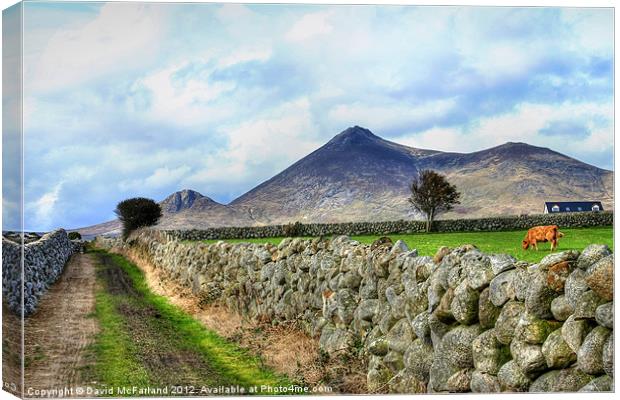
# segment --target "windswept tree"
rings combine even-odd
[[[460,194],[455,186],[449,183],[445,176],[431,170],[423,170],[419,172],[418,177],[414,179],[410,187],[411,193],[409,200],[414,209],[422,213],[426,216],[426,231],[430,232],[435,217],[440,213],[450,211],[455,204],[459,204]]]
[[[115,210],[116,214],[123,225],[123,238],[127,238],[132,231],[141,227],[151,226],[156,224],[162,215],[162,211],[160,205],[151,199],[143,198],[132,198],[119,202]]]

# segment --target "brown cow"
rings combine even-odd
[[[557,248],[559,238],[564,237],[563,233],[559,231],[558,225],[550,225],[548,226],[537,226],[529,229],[522,243],[522,249],[527,250],[531,245],[538,251],[537,242],[551,242],[551,251]]]

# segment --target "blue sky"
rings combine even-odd
[[[416,147],[465,152],[478,150],[514,140],[551,148],[603,168],[613,168],[613,13],[611,9],[268,5],[236,5],[107,3],[73,4],[27,3],[25,7],[24,67],[25,197],[26,228],[36,230],[90,225],[111,219],[116,202],[131,196],[145,196],[160,200],[177,189],[192,188],[225,204],[298,160],[349,126],[363,125],[384,138]]]

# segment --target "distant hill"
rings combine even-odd
[[[422,169],[432,169],[446,175],[462,194],[461,204],[445,218],[541,213],[545,200],[601,200],[605,209],[613,208],[613,172],[595,167],[549,149],[521,143],[509,143],[473,153],[457,153],[411,148],[382,139],[367,129],[355,126],[340,133],[326,144],[225,206],[191,189],[173,193],[161,203],[164,213],[160,226],[164,228],[188,229],[215,226],[242,226],[284,223],[299,221],[307,223],[316,222],[376,221],[419,218],[407,201],[411,179]],[[88,233],[95,232],[99,234],[113,226],[113,221],[80,230]]]

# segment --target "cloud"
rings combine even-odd
[[[76,86],[113,73],[144,66],[145,61],[152,58],[157,50],[156,46],[165,30],[166,20],[165,8],[141,3],[105,3],[95,18],[77,26],[48,28],[49,37],[44,45],[40,55],[35,59],[30,57],[25,65],[25,79],[26,89],[40,92],[67,89],[68,86]],[[41,44],[33,43],[33,47]]]
[[[34,217],[34,221],[28,221],[29,225],[25,226],[49,226],[53,219],[54,213],[58,212],[57,205],[60,198],[60,192],[64,182],[60,182],[53,187],[49,192],[43,194],[43,195],[33,202],[26,204],[26,211],[31,211]]]
[[[306,14],[293,25],[286,35],[286,39],[293,42],[303,41],[316,36],[322,36],[330,33],[333,29],[332,25],[328,21],[332,15],[332,13],[328,11],[324,12],[318,12]]]

